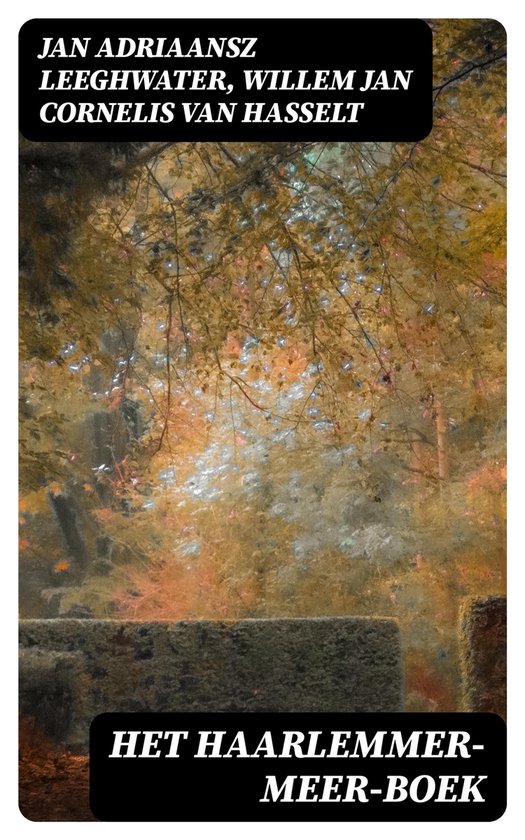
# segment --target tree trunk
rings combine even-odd
[[[449,469],[448,446],[447,433],[448,425],[445,410],[442,401],[438,399],[434,400],[436,432],[437,438],[438,474],[440,481],[446,481],[449,476]]]

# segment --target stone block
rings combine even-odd
[[[344,618],[256,619],[238,621],[130,622],[71,619],[29,620],[20,622],[20,641],[26,669],[33,672],[25,681],[24,697],[45,684],[48,694],[60,661],[80,656],[71,672],[71,711],[66,738],[86,747],[90,721],[102,712],[359,712],[402,711],[403,699],[403,678],[399,632],[396,622],[386,619]],[[47,656],[47,671],[38,666]]]
[[[463,604],[460,617],[460,651],[463,687],[463,707],[465,711],[478,712],[493,712],[506,719],[506,598],[502,596],[492,596],[487,598],[470,599]]]
[[[40,649],[21,649],[19,660],[19,709],[22,716],[34,722],[41,733],[49,739],[57,743],[64,743],[74,741],[76,737],[72,731],[73,720],[78,717],[78,690],[82,659],[82,653],[71,653]]]

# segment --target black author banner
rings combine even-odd
[[[366,140],[406,142],[422,140],[432,128],[432,32],[423,20],[307,19],[34,19],[24,23],[19,36],[20,130],[27,139],[37,141],[309,141],[339,141]]]
[[[216,713],[174,714],[101,714],[92,723],[90,735],[90,805],[95,817],[107,821],[492,821],[504,814],[506,799],[506,726],[500,717],[490,714],[463,713],[337,714]]]

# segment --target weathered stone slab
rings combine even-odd
[[[465,711],[480,712],[493,712],[506,718],[506,598],[502,596],[492,596],[486,598],[469,600],[463,605],[460,618],[460,650],[463,686],[463,705]]]
[[[64,742],[86,747],[91,719],[102,712],[155,712],[373,712],[402,710],[403,682],[399,630],[394,620],[367,618],[287,618],[225,622],[210,621],[146,623],[73,619],[29,620],[20,622],[20,639],[23,655],[32,650],[36,670],[32,673],[28,658],[21,677],[27,712],[39,713],[27,700],[33,691],[39,698],[53,692],[52,680],[37,667],[44,651],[51,655],[49,668],[65,654],[81,656],[71,690],[73,710]]]

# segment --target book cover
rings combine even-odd
[[[34,18],[20,30],[20,402],[20,810],[32,822],[158,820],[469,821],[497,819],[505,808],[506,630],[506,32],[495,19]],[[205,814],[188,807],[188,786],[172,801],[163,796],[174,775],[217,795]]]

